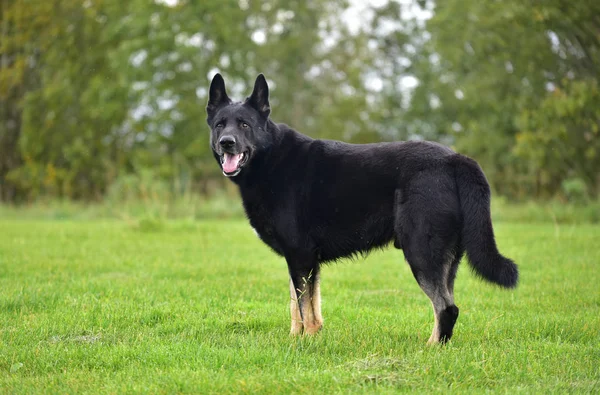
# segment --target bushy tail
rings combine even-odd
[[[507,288],[516,287],[518,280],[518,268],[514,262],[500,254],[495,243],[490,211],[490,190],[489,185],[482,170],[475,161],[467,157],[457,154],[452,159],[455,165],[455,174],[463,217],[462,239],[466,250],[468,259],[476,274],[489,281]]]

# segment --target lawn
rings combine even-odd
[[[413,279],[400,251],[391,249],[324,268],[322,287],[325,328],[317,337],[290,338],[288,280],[285,262],[261,244],[245,221],[94,221],[15,219],[0,220],[0,393],[245,392],[277,393],[352,392],[524,392],[600,392],[600,226],[500,223],[495,224],[500,250],[519,264],[522,279],[516,291],[505,291],[475,278],[463,261],[456,284],[456,303],[461,309],[453,340],[445,346],[426,346],[433,320],[429,301]]]

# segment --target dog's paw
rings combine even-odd
[[[307,335],[314,335],[321,331],[323,324],[322,322],[314,322],[312,323],[304,326],[304,334]]]

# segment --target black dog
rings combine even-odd
[[[238,185],[249,221],[264,242],[287,261],[290,279],[292,334],[316,333],[323,325],[320,303],[319,276],[321,263],[366,252],[393,242],[395,247],[401,248],[419,285],[432,301],[436,321],[429,343],[445,342],[450,339],[459,311],[453,300],[453,285],[458,265],[465,251],[475,272],[483,278],[508,288],[516,286],[518,278],[517,266],[497,251],[490,215],[490,189],[483,172],[475,161],[437,143],[417,141],[356,145],[335,141],[312,139],[282,124],[277,124],[269,119],[268,86],[262,73],[256,80],[252,94],[243,102],[232,102],[227,95],[223,78],[218,73],[212,80],[207,108],[207,121],[211,129],[211,147],[223,173]]]

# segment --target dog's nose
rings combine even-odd
[[[220,146],[223,148],[231,148],[235,143],[235,138],[232,136],[222,136],[219,141]]]

